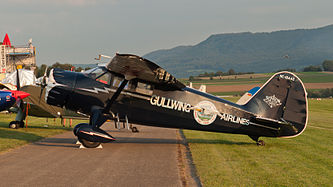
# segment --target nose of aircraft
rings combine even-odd
[[[29,96],[31,94],[21,91],[17,91],[11,90],[10,92],[12,93],[12,97],[13,97],[17,100],[19,98],[23,99]]]

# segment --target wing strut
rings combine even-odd
[[[111,98],[112,99],[109,99],[107,104],[103,111],[103,113],[109,113],[110,110],[112,105],[116,99],[117,99],[121,92],[124,88],[128,82],[128,80],[124,79],[120,86],[119,87],[116,91]]]

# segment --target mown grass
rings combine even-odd
[[[242,135],[237,135],[184,130],[185,135],[190,147],[196,169],[204,186],[331,186],[333,177],[333,99],[325,99],[321,100],[309,100],[309,121],[308,126],[304,133],[297,137],[289,139],[279,138],[260,138],[266,142],[266,146],[262,147],[258,147],[249,137]],[[235,98],[234,101],[239,98]]]
[[[48,119],[48,121],[44,118],[28,117],[28,128],[12,129],[8,128],[9,122],[15,119],[16,114],[6,114],[0,113],[0,152],[3,152],[7,150],[21,146],[25,144],[37,141],[49,136],[62,133],[72,129],[72,128],[68,127],[69,124],[67,120],[67,127],[62,127],[60,119],[52,120],[54,119]],[[73,125],[82,122],[88,122],[85,120],[73,120]]]

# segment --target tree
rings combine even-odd
[[[75,72],[80,72],[84,69],[81,67],[79,67],[75,69]]]
[[[325,60],[322,64],[324,71],[333,71],[333,60]]]
[[[44,74],[46,70],[47,66],[46,64],[42,64],[42,65],[38,67],[39,66],[36,67],[35,71],[35,75],[38,79],[38,77],[42,77]]]
[[[51,66],[53,67],[51,68],[57,68],[65,70],[71,70],[72,66],[71,64],[62,64],[58,62],[57,62]]]
[[[84,70],[86,71],[93,68],[87,67],[86,67]]]
[[[235,75],[236,73],[233,69],[229,69],[228,71],[228,75]]]
[[[214,74],[217,76],[222,76],[223,74],[223,72],[222,71],[218,71]]]
[[[311,65],[306,67],[305,67],[303,71],[306,72],[317,72],[322,71],[321,67],[319,65],[315,66]]]

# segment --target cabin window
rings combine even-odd
[[[143,94],[150,95],[154,94],[153,93],[153,86],[150,84],[139,82],[137,83],[136,92]]]
[[[116,76],[115,77],[114,75],[113,80],[112,86],[117,87],[119,87],[124,79],[120,77]]]

